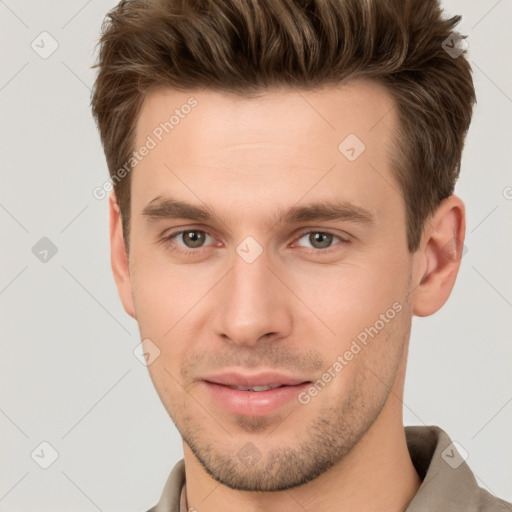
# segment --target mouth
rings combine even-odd
[[[236,389],[242,391],[251,391],[256,392],[267,391],[273,389],[277,389],[277,388],[285,386],[284,384],[279,384],[275,385],[271,385],[255,386],[251,387],[247,386],[226,386],[232,389]]]
[[[246,416],[264,416],[283,408],[291,403],[299,404],[298,400],[292,400],[297,398],[298,394],[307,388],[312,382],[308,380],[268,372],[255,375],[232,373],[210,376],[202,380],[209,395],[217,405],[234,414]]]

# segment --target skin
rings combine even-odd
[[[110,196],[112,268],[124,308],[138,323],[142,339],[151,339],[161,354],[148,368],[156,390],[183,438],[188,506],[201,511],[400,511],[410,502],[421,483],[409,457],[402,422],[402,399],[412,316],[433,315],[449,298],[461,261],[445,249],[452,239],[465,239],[464,203],[454,194],[445,200],[427,221],[419,250],[412,255],[407,248],[404,202],[390,168],[388,152],[396,124],[393,101],[382,85],[360,81],[314,91],[276,90],[254,100],[212,91],[155,91],[148,96],[138,117],[136,147],[140,147],[155,128],[193,95],[199,104],[133,169],[129,258],[126,253],[115,195]],[[236,369],[243,373],[274,370],[315,382],[348,349],[357,335],[373,324],[397,302],[403,309],[305,406],[295,399],[264,417],[235,415],[212,401],[200,379],[210,373]],[[297,205],[304,206],[320,200],[347,201],[372,213],[372,224],[342,219],[276,225],[274,213]],[[201,222],[187,218],[150,218],[142,212],[156,197],[170,197],[199,206],[208,205],[221,220]],[[348,134],[356,134],[367,148],[355,161],[349,161],[337,148]],[[249,235],[264,249],[254,262],[248,263],[234,250]],[[206,232],[203,245],[197,248],[188,237],[169,235],[184,228]],[[327,240],[328,252],[304,231],[335,234]],[[239,455],[245,446],[258,455],[251,465]]]

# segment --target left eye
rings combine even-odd
[[[310,247],[314,249],[329,249],[332,244],[334,239],[337,239],[339,241],[343,241],[340,237],[331,233],[318,231],[311,231],[303,234],[298,240],[306,239],[307,243],[311,244]]]

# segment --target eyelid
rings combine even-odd
[[[308,234],[313,233],[317,233],[328,234],[339,238],[343,240],[350,240],[351,236],[347,233],[343,232],[344,233],[337,233],[335,229],[329,228],[305,228],[297,234],[299,235],[295,235],[296,238],[300,238]]]
[[[351,243],[350,237],[347,233],[345,237],[339,234],[335,233],[329,229],[307,228],[296,236],[294,241],[292,245],[296,245],[297,241],[309,234],[314,233],[319,233],[323,234],[330,235],[340,240],[341,241],[325,249],[316,249],[311,247],[307,247],[299,246],[305,249],[310,252],[313,252],[317,254],[327,254],[333,250],[337,250],[340,244],[342,245],[346,244]]]
[[[158,237],[162,239],[167,239],[178,236],[178,235],[186,232],[195,231],[201,232],[213,237],[214,230],[210,229],[211,228],[200,227],[193,225],[188,225],[190,226],[184,225],[186,226],[178,226],[171,228],[164,229]]]

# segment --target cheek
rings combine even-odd
[[[165,282],[161,279],[151,279],[151,276],[138,274],[132,277],[132,288],[137,320],[142,337],[156,338],[161,338],[173,326],[173,316],[172,312],[176,310],[173,300],[172,286],[167,286]]]
[[[132,292],[138,321],[141,332],[149,337],[153,336],[162,337],[182,318],[204,292],[198,279],[198,272],[192,265],[176,266],[162,258],[140,252],[132,255],[132,270],[131,274]]]
[[[173,420],[176,418],[176,412],[183,409],[183,403],[186,399],[186,395],[181,387],[178,383],[180,381],[178,369],[170,366],[167,358],[163,355],[150,365],[148,369],[153,385],[161,401]]]
[[[336,376],[329,385],[331,397],[339,397],[342,401],[354,390],[358,391],[363,399],[369,403],[381,400],[390,388],[403,355],[403,351],[409,337],[409,330],[407,306],[396,300],[390,307],[378,308],[369,314],[353,315],[348,317],[350,326],[346,331],[341,323],[339,324],[340,334],[337,339],[336,347],[329,350],[327,373],[335,373]],[[328,380],[331,376],[324,374],[323,380]]]
[[[302,302],[339,337],[345,339],[372,324],[396,301],[400,301],[406,289],[406,277],[403,272],[403,264],[400,269],[395,263],[383,269],[379,261],[361,258],[357,262],[348,260],[340,264],[320,266],[296,266],[293,271],[287,270],[284,279]]]
[[[315,321],[320,328],[316,330],[317,350],[321,350],[329,368],[338,363],[330,372],[336,375],[330,388],[335,395],[350,387],[353,379],[367,367],[378,373],[389,374],[390,368],[384,368],[388,361],[393,368],[401,350],[404,333],[405,304],[407,277],[404,273],[404,265],[393,264],[385,271],[381,271],[377,263],[364,262],[366,264],[348,265],[326,268],[314,275],[303,273],[301,279],[294,282],[295,289],[304,302],[315,312],[325,325],[323,326],[310,315],[309,325]]]

